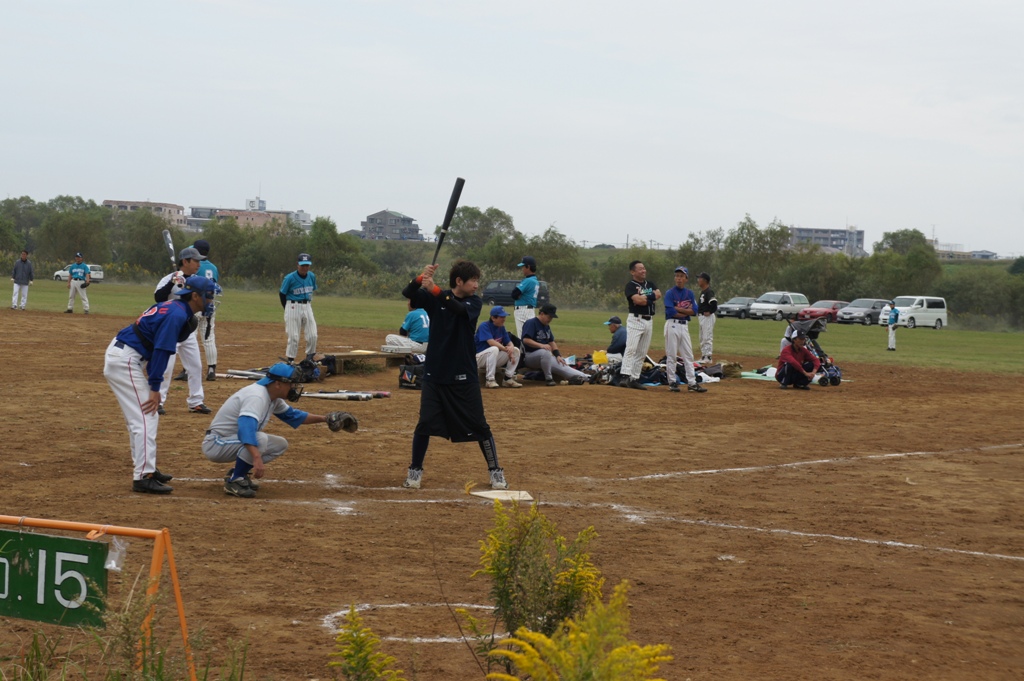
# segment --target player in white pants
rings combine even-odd
[[[317,328],[311,305],[312,293],[317,290],[316,275],[310,271],[311,259],[308,254],[299,254],[297,270],[286,275],[279,291],[280,300],[283,308],[287,339],[286,358],[290,363],[297,357],[300,333],[305,329],[306,355],[308,357],[316,353],[317,339]]]
[[[636,260],[629,264],[631,278],[624,289],[630,313],[627,319],[627,341],[622,363],[620,386],[643,390],[647,389],[639,381],[644,360],[649,349],[653,333],[653,318],[656,302],[662,295],[656,284],[646,279],[646,269],[642,261]]]
[[[517,336],[522,337],[524,326],[528,320],[535,318],[535,309],[538,304],[539,284],[537,276],[537,262],[532,256],[524,256],[517,267],[522,268],[523,276],[522,280],[517,284],[512,293],[514,304],[513,316],[515,323]]]
[[[711,276],[707,272],[703,272],[698,275],[698,284],[701,290],[697,307],[697,316],[699,327],[699,333],[701,356],[701,363],[705,365],[712,363],[713,345],[713,333],[716,320],[716,315],[718,304],[714,291],[710,288]]]
[[[674,286],[667,291],[664,297],[664,306],[666,318],[664,331],[666,358],[666,372],[671,392],[679,392],[677,367],[677,358],[683,362],[688,390],[694,392],[706,392],[705,388],[697,384],[693,366],[692,342],[689,332],[689,321],[696,313],[698,305],[693,293],[686,286],[688,279],[688,269],[680,265],[674,272]]]
[[[89,314],[90,307],[86,288],[91,282],[91,271],[87,264],[84,263],[82,253],[75,253],[75,263],[69,266],[68,271],[69,276],[68,285],[69,295],[66,313],[73,313],[74,303],[76,295],[80,297],[82,301],[83,309],[84,314]]]
[[[194,332],[176,346],[176,354],[180,355],[183,367],[187,373],[189,392],[187,406],[189,413],[208,414],[213,411],[203,403],[205,398],[202,382],[202,367],[196,335]],[[163,302],[180,292],[187,277],[195,275],[198,271],[202,255],[193,247],[187,247],[180,252],[178,262],[180,270],[164,276],[157,285],[154,296],[157,303]],[[161,414],[165,413],[165,404],[173,374],[175,361],[173,357],[167,363],[165,375],[160,390],[160,403],[159,410]]]

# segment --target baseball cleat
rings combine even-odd
[[[158,415],[166,415],[166,410],[165,410],[163,405],[162,404],[158,406],[158,410],[157,411]]]
[[[500,387],[498,383],[493,380],[489,380],[485,382],[485,387],[489,389],[496,389]]]
[[[569,379],[569,385],[582,385],[586,383],[587,379],[583,377],[579,376],[574,376]]]
[[[64,312],[68,314],[73,314],[73,310],[68,309]]]
[[[423,470],[421,469],[409,468],[406,480],[405,481],[402,486],[405,488],[416,489],[420,489]]]
[[[489,471],[490,475],[491,488],[497,490],[504,490],[508,489],[508,484],[504,477],[502,468],[496,468]]]
[[[522,384],[517,381],[513,378],[506,378],[501,386],[508,388],[521,388]]]
[[[207,382],[216,381],[216,372],[212,369],[210,369],[207,374],[205,379]]]
[[[250,486],[245,478],[240,478],[237,480],[231,480],[226,478],[225,481],[224,489],[227,494],[243,498],[251,498],[255,497],[256,493]]]
[[[156,494],[170,494],[173,490],[173,488],[162,483],[150,474],[139,480],[134,480],[132,488],[134,492]]]
[[[173,475],[165,474],[161,472],[157,469],[151,474],[153,478],[163,485],[169,482],[173,479]]]
[[[676,393],[680,392],[680,389],[678,384],[677,383],[673,383],[669,385],[669,391],[672,392]]]
[[[260,485],[252,479],[250,474],[246,474],[244,477],[249,486],[253,491],[257,491],[260,489]],[[234,472],[233,468],[228,471],[225,477],[225,482],[228,482]]]
[[[212,410],[204,404],[202,403],[188,409],[189,413],[204,414],[208,414],[212,413]]]
[[[647,388],[636,379],[630,379],[627,385],[628,388],[640,390],[646,390]]]
[[[181,372],[172,379],[172,380],[179,381],[187,381],[188,378],[186,369]]]
[[[546,386],[551,387],[559,385],[557,384],[559,383],[552,379],[547,379],[546,384]]]
[[[708,390],[699,384],[695,383],[688,385],[688,391],[692,392],[703,393]]]

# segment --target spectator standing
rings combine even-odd
[[[13,292],[11,310],[19,309],[19,294],[20,296],[20,310],[25,310],[27,305],[29,286],[31,286],[34,280],[34,271],[32,263],[28,258],[28,250],[22,250],[19,258],[15,262],[12,274]]]

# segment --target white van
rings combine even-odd
[[[894,299],[895,307],[900,311],[897,326],[905,326],[910,329],[919,326],[931,326],[938,330],[948,325],[947,306],[944,298],[923,296],[900,296]]]
[[[774,319],[778,321],[785,319],[795,319],[800,311],[809,306],[809,301],[805,295],[798,293],[779,291],[773,291],[762,294],[750,305],[749,316],[753,319]]]

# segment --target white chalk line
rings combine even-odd
[[[752,472],[817,465],[920,456],[930,456],[954,454],[976,451],[984,451],[1023,447],[1024,443],[962,448],[950,450],[906,452],[823,459],[756,466],[671,472],[616,478],[606,478],[602,479],[587,477],[577,479],[596,481],[634,481],[703,475],[744,472]]]
[[[411,603],[377,604],[364,603],[355,606],[356,612],[403,608],[438,608],[469,609],[493,611],[495,606],[487,605],[460,603]],[[460,637],[445,636],[431,637],[416,636],[412,637],[388,636],[380,636],[381,640],[414,643],[463,643],[464,639]],[[340,631],[338,620],[344,619],[350,609],[346,608],[327,615],[322,619],[322,626],[333,632]],[[498,639],[507,635],[505,634],[497,634]]]

